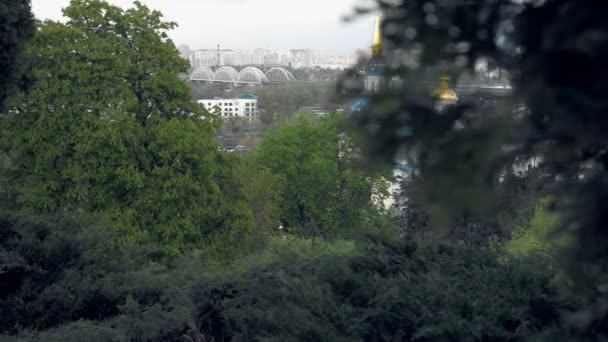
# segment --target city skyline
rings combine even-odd
[[[205,66],[209,67],[232,66],[289,66],[297,68],[303,68],[316,67],[336,69],[344,69],[350,67],[355,64],[359,55],[355,53],[347,55],[338,56],[334,55],[320,55],[309,49],[299,49],[287,51],[277,51],[262,49],[253,50],[223,49],[190,50],[188,46],[181,45],[177,47],[182,57],[190,61],[192,67],[196,68]]]
[[[350,14],[355,5],[365,6],[373,2],[360,0],[309,0],[305,6],[294,7],[294,1],[276,0],[208,0],[203,2],[194,0],[176,0],[169,2],[161,0],[142,0],[141,2],[153,9],[160,10],[164,15],[166,20],[175,21],[179,26],[169,34],[176,45],[188,45],[192,50],[217,48],[218,43],[222,48],[241,49],[267,48],[272,50],[311,49],[325,54],[344,55],[351,54],[358,49],[367,49],[371,44],[373,16],[363,16],[349,23],[344,23],[341,18]],[[32,0],[33,11],[38,19],[61,20],[61,8],[66,7],[70,0]],[[125,7],[131,4],[132,0],[108,0],[108,2]]]

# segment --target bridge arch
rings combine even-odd
[[[275,67],[268,70],[265,74],[269,81],[295,81],[296,79],[291,72],[290,72],[284,68],[280,67]]]
[[[232,67],[228,66],[223,66],[216,70],[214,79],[218,81],[227,81],[232,82],[237,81],[238,77],[238,73],[237,70]]]
[[[268,82],[268,78],[266,76],[261,70],[255,67],[247,67],[239,72],[238,75],[238,80],[242,82],[246,82],[259,83],[259,84]]]
[[[206,66],[202,66],[195,68],[190,75],[190,80],[193,81],[213,81],[215,78],[215,74],[212,69]]]

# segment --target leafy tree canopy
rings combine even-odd
[[[250,228],[250,214],[238,189],[234,159],[221,154],[213,137],[217,124],[216,118],[192,101],[189,88],[177,75],[188,67],[165,33],[175,25],[163,21],[160,14],[136,2],[133,8],[125,10],[102,1],[82,1],[74,0],[64,11],[69,20],[65,23],[48,21],[41,24],[30,50],[37,82],[30,95],[19,98],[10,112],[1,122],[4,162],[1,179],[4,205],[8,208],[29,210],[39,213],[54,213],[60,211],[79,211],[99,213],[112,218],[125,233],[123,239],[128,242],[155,241],[165,245],[171,254],[204,241],[210,246],[222,239],[242,238]],[[231,243],[226,243],[228,249],[234,248]]]
[[[285,229],[307,235],[322,236],[335,234],[342,230],[355,229],[370,215],[378,210],[373,201],[374,190],[381,194],[387,185],[380,173],[363,169],[363,154],[354,140],[342,132],[339,116],[317,117],[313,115],[299,115],[269,131],[259,147],[251,157],[259,169],[269,171],[277,177],[275,184],[280,194],[280,219]]]
[[[34,30],[34,21],[30,6],[30,0],[2,0],[0,3],[0,113],[4,112],[6,103],[9,96],[13,95],[20,89],[25,89],[30,82],[28,78],[28,64],[23,54],[26,42],[33,36]]]

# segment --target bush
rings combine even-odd
[[[556,290],[548,275],[538,271],[543,268],[533,262],[501,264],[491,254],[439,244],[419,246],[410,242],[393,242],[381,241],[355,256],[331,256],[299,262],[288,261],[282,266],[266,267],[234,280],[221,282],[213,286],[205,284],[195,289],[195,299],[199,308],[212,302],[215,310],[222,313],[221,326],[237,341],[263,340],[268,341],[395,341],[400,340],[443,341],[468,340],[514,341],[555,336],[560,319],[558,314],[560,306]]]
[[[372,341],[405,340],[435,341],[474,340],[511,341],[556,337],[560,322],[559,311],[562,305],[548,272],[531,260],[502,263],[490,253],[435,243],[426,245],[377,237],[368,244],[339,240],[332,242],[302,239],[273,240],[267,252],[234,265],[229,272],[210,274],[204,270],[202,254],[185,256],[166,265],[153,264],[156,250],[143,247],[126,249],[112,243],[114,237],[92,219],[62,217],[38,218],[4,213],[0,218],[0,335],[0,340],[31,341],[248,341]]]
[[[165,268],[148,263],[154,256],[154,250],[143,248],[124,249],[112,245],[113,236],[100,224],[91,219],[60,217],[37,218],[13,214],[1,214],[0,222],[0,333],[14,334],[24,329],[43,330],[81,320],[97,322],[119,317],[127,312],[134,318],[154,310],[167,309],[162,305],[170,280],[160,273]],[[176,316],[178,312],[172,311],[171,316]]]

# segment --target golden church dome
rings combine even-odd
[[[459,99],[455,91],[450,88],[449,85],[450,77],[444,76],[440,78],[439,86],[434,92],[434,97],[438,100],[442,102],[447,102],[454,103],[458,102]]]
[[[382,26],[383,18],[381,15],[376,17],[375,27],[373,36],[372,47],[372,56],[375,57],[379,57],[383,56],[383,39]]]

